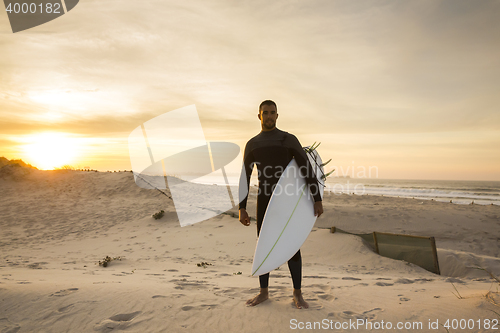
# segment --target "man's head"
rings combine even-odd
[[[268,131],[273,130],[276,126],[276,121],[278,117],[277,108],[276,103],[271,100],[265,100],[260,104],[258,117],[261,121],[261,126],[263,131]]]

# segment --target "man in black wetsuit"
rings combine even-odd
[[[251,173],[255,164],[258,170],[259,188],[257,200],[257,234],[259,234],[266,209],[273,191],[282,173],[293,157],[301,170],[301,175],[305,177],[306,181],[309,185],[314,199],[314,214],[319,217],[323,213],[322,200],[319,190],[319,184],[306,155],[297,138],[293,135],[275,128],[278,116],[276,104],[269,99],[260,104],[258,117],[261,122],[262,131],[256,136],[249,140],[245,147],[244,158],[244,172],[241,177],[246,177],[246,185],[248,191]],[[297,308],[309,308],[302,296],[301,289],[302,265],[300,249],[288,262],[294,288],[293,295],[294,302]],[[269,273],[259,276],[260,286],[260,293],[247,301],[248,305],[254,306],[268,299],[268,294]],[[239,221],[246,226],[250,226],[250,220],[246,208],[248,194],[239,204]]]

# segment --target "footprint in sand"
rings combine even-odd
[[[185,306],[181,307],[182,312],[183,311],[198,310],[209,310],[218,307],[218,304],[199,304],[201,305],[193,306]]]
[[[332,317],[340,319],[356,319],[373,320],[377,318],[377,313],[385,311],[381,308],[374,308],[360,313],[348,310],[340,312],[334,312],[328,313],[328,317]]]
[[[49,263],[46,262],[36,262],[38,263],[34,263],[27,265],[28,268],[33,269],[42,269],[44,264],[45,265]]]
[[[94,330],[100,332],[109,332],[115,330],[125,330],[131,326],[132,326],[132,320],[143,312],[137,311],[132,313],[118,314],[107,319],[98,324],[94,328]]]
[[[260,290],[257,288],[250,289],[233,287],[228,287],[230,288],[222,289],[218,290],[214,292],[214,295],[218,296],[225,297],[232,299],[239,298],[247,300],[246,299],[250,296],[244,295],[246,296],[242,296],[242,294],[257,294]]]
[[[325,295],[318,295],[318,298],[331,302],[337,299],[335,296],[327,294],[323,294]]]
[[[376,318],[376,313],[381,312],[384,310],[381,308],[374,308],[370,310],[368,310],[362,313],[363,317],[364,315],[366,319],[372,320]]]
[[[365,319],[365,318],[362,314],[358,313],[357,313],[353,311],[345,310],[347,311],[343,311],[340,315],[341,318],[349,319],[353,318],[360,319]]]
[[[308,287],[313,288],[317,288],[327,292],[331,290],[332,289],[331,286],[322,284],[312,284]]]
[[[58,311],[60,313],[64,313],[69,311],[73,306],[73,304],[69,304],[71,305],[68,305],[64,307],[59,308]]]
[[[5,333],[14,333],[18,332],[21,328],[18,324],[13,324],[15,323],[10,322],[8,318],[0,318],[0,332]]]
[[[79,288],[71,288],[69,289],[61,290],[50,295],[50,297],[54,296],[56,297],[60,297],[69,295],[79,290],[77,289]]]
[[[419,278],[420,279],[416,279],[413,281],[423,283],[427,282],[431,282],[435,280],[435,279]]]
[[[120,322],[129,321],[136,317],[137,315],[141,313],[141,311],[139,311],[135,312],[126,314],[120,314],[110,317],[109,319],[116,322]]]
[[[330,295],[331,288],[332,290],[331,286],[318,284],[313,284],[308,287],[308,289],[311,289],[311,292],[316,295],[317,299],[311,299],[312,301],[316,301],[320,299],[323,300],[330,302],[334,301],[337,298],[331,294]],[[321,290],[316,290],[319,289]]]
[[[193,290],[206,289],[210,287],[210,283],[209,285],[206,281],[202,281],[194,280],[188,281],[188,280],[184,278],[182,279],[175,279],[168,281],[173,283],[177,286],[173,287],[178,290],[185,290],[183,289]]]

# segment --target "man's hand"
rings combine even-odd
[[[241,208],[239,211],[239,220],[243,225],[248,226],[250,225],[250,219],[246,210],[247,209]]]
[[[314,215],[318,217],[319,217],[323,214],[323,210],[322,201],[318,201],[314,203]],[[241,220],[241,212],[240,214],[240,222]]]

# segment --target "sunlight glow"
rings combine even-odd
[[[49,132],[50,133],[43,133],[31,136],[29,140],[31,143],[24,145],[24,151],[28,156],[30,161],[37,167],[45,170],[57,168],[73,163],[78,154],[79,149],[79,145],[76,139],[70,137],[66,134]]]

